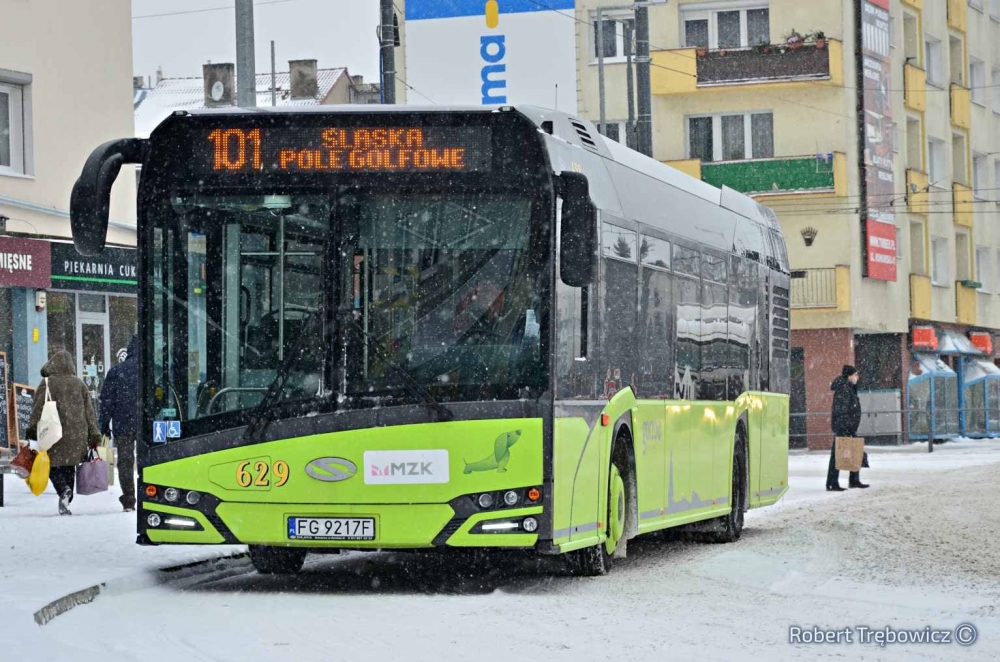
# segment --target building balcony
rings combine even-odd
[[[910,317],[914,319],[929,320],[932,314],[932,282],[929,276],[910,273]]]
[[[785,157],[700,163],[700,179],[720,188],[724,185],[745,194],[756,196],[818,194],[847,195],[847,168],[846,155],[840,152],[825,155]]]
[[[967,130],[971,128],[971,94],[970,89],[956,83],[952,83],[950,96],[951,104],[951,121],[953,125]]]
[[[808,309],[824,310],[828,312],[845,312],[850,310],[850,274],[848,265],[842,265],[832,268],[797,269],[792,271],[790,307],[797,310]]]
[[[756,85],[780,86],[799,85],[821,82],[841,87],[844,80],[842,42],[827,39],[825,48],[821,49],[812,44],[782,53],[779,46],[771,47],[771,52],[766,53],[757,48],[734,50],[718,50],[703,52],[693,48],[658,51],[651,53],[654,66],[651,72],[652,93],[659,95],[688,94],[733,86]]]
[[[956,225],[972,229],[974,222],[974,200],[973,191],[971,187],[958,183],[953,183],[953,220]]]
[[[914,169],[906,169],[907,212],[912,213],[918,213],[923,214],[927,212],[929,208],[929,178],[928,174],[922,171]]]
[[[923,10],[923,0],[901,0],[904,5],[907,5],[917,10]]]
[[[967,29],[967,23],[968,11],[967,4],[968,0],[947,0],[947,23],[949,28],[964,33]]]
[[[908,63],[904,67],[904,102],[907,108],[920,112],[924,112],[927,106],[926,97],[926,74],[925,70]]]
[[[956,284],[956,322],[960,324],[971,325],[975,325],[977,317],[977,284],[966,281],[958,281]]]

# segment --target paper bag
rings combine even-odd
[[[835,441],[836,451],[836,466],[838,471],[844,471],[857,472],[861,470],[864,454],[864,438],[842,437],[836,437]]]

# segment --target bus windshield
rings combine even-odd
[[[152,244],[154,349],[148,369],[156,385],[147,393],[154,418],[204,419],[244,413],[258,404],[281,370],[288,373],[277,401],[318,411],[417,402],[412,383],[443,400],[538,397],[548,383],[545,357],[551,261],[541,202],[521,193],[374,191],[345,187],[332,193],[241,195],[177,193],[155,205]]]

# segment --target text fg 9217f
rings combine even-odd
[[[123,164],[140,164],[138,235],[140,338],[138,540],[141,544],[246,544],[261,572],[297,572],[307,554],[345,550],[516,548],[563,556],[581,574],[605,574],[633,536],[678,526],[719,541],[738,541],[747,509],[774,504],[787,489],[789,354],[789,272],[785,244],[773,212],[733,190],[715,188],[601,137],[590,122],[534,107],[487,109],[334,109],[177,112],[148,138],[109,142],[93,151],[72,194],[74,244],[85,255],[99,254],[105,243],[111,185]]]

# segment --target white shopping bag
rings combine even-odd
[[[39,449],[46,452],[62,438],[63,430],[56,403],[51,397],[48,378],[45,378],[45,400],[40,418],[37,427],[37,438]]]

